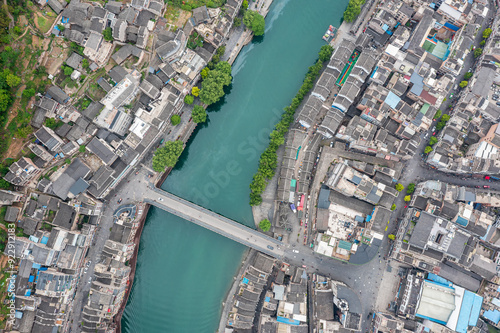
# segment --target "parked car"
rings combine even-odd
[[[299,251],[294,249],[295,250],[291,250],[295,253],[299,253]]]
[[[486,189],[489,188],[491,187],[488,185],[485,185],[482,187]]]
[[[266,247],[271,250],[275,250],[273,249],[275,248],[269,245]]]
[[[122,198],[118,198],[120,199],[117,201],[118,204],[122,202]]]
[[[434,132],[436,131],[436,127],[434,125],[433,128],[432,127],[431,131]]]

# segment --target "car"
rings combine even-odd
[[[117,201],[118,204],[122,202],[122,198],[118,198],[120,199]]]
[[[433,132],[433,136],[436,135],[436,132]]]
[[[163,201],[163,198],[159,197],[158,199],[159,201]]]
[[[484,178],[485,180],[489,180],[492,178],[489,176],[485,176]]]
[[[299,253],[299,251],[294,249],[292,251],[295,253]]]
[[[405,205],[404,208],[408,208],[408,205]]]
[[[424,135],[424,139],[427,139],[429,137],[429,133],[427,133]]]
[[[271,250],[275,250],[273,249],[275,248],[269,245],[267,245],[267,248]]]
[[[484,189],[489,188],[491,187],[488,185],[484,185],[483,188],[486,188]]]
[[[432,132],[436,131],[436,127],[434,126],[431,130]]]
[[[499,106],[500,106],[500,102],[496,102],[496,105]]]

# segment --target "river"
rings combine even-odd
[[[233,65],[233,81],[222,101],[209,109],[208,122],[196,129],[179,161],[162,188],[188,200],[249,226],[254,226],[249,200],[249,184],[257,168],[260,153],[266,148],[269,133],[279,118],[284,106],[288,105],[300,86],[308,67],[316,60],[319,49],[325,42],[320,38],[330,24],[338,26],[348,0],[317,0],[301,1],[275,0],[266,19],[266,31],[263,38],[257,38],[243,49]],[[241,245],[170,214],[153,207],[149,212],[142,235],[134,284],[122,320],[122,330],[127,333],[186,332],[216,332],[224,298],[242,259],[245,248]]]

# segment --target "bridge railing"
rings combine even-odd
[[[157,188],[153,186],[154,191],[159,194],[187,205],[195,209],[205,213],[213,216],[223,221],[241,229],[247,230],[257,236],[267,240],[273,243],[277,246],[283,245],[282,242],[274,238],[264,234],[256,230],[235,221],[193,203],[170,193]]]

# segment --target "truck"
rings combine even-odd
[[[297,210],[294,204],[292,203],[290,205],[290,209],[294,212],[292,213],[297,213]]]

